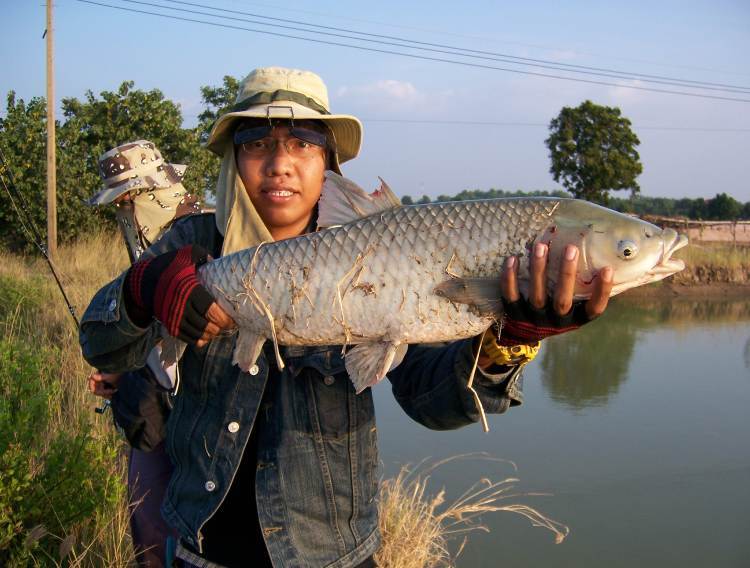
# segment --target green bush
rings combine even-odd
[[[30,564],[53,565],[60,562],[75,548],[77,533],[86,527],[95,515],[112,508],[123,498],[124,488],[116,468],[116,444],[94,439],[89,433],[94,429],[87,419],[74,421],[61,428],[55,415],[61,411],[63,396],[61,384],[56,375],[61,354],[51,349],[35,349],[14,337],[0,338],[0,566],[25,566]]]
[[[21,280],[0,274],[0,322],[8,322],[18,314],[19,319],[25,319],[41,306],[42,300],[45,296],[44,280],[40,277],[26,280]]]

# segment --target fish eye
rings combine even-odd
[[[618,242],[618,256],[624,260],[629,260],[633,258],[637,255],[638,251],[638,247],[636,243],[632,241],[628,240],[622,240]]]

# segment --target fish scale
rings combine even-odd
[[[200,270],[204,284],[241,326],[268,337],[272,318],[280,344],[341,344],[386,339],[401,342],[434,342],[475,335],[487,327],[492,317],[475,315],[466,305],[458,305],[434,294],[433,289],[438,283],[455,276],[499,276],[503,259],[510,254],[525,255],[530,244],[550,222],[550,214],[560,202],[554,199],[511,199],[407,206],[375,214],[346,225],[241,251],[214,261]]]
[[[550,198],[515,198],[402,206],[386,185],[369,195],[345,178],[329,172],[319,204],[319,220],[330,228],[291,239],[264,244],[209,262],[198,270],[201,281],[240,328],[233,359],[244,371],[251,368],[268,338],[277,345],[352,345],[345,359],[346,367],[357,393],[378,381],[405,356],[406,344],[450,341],[478,335],[503,314],[499,280],[507,256],[527,257],[536,243],[546,244],[548,266],[559,266],[568,244],[579,248],[573,298],[588,299],[596,288],[598,272],[607,265],[614,269],[612,296],[632,287],[659,280],[685,267],[682,261],[670,259],[673,252],[687,244],[686,237],[582,200]],[[529,273],[527,261],[517,263],[520,293],[528,293]],[[554,291],[559,271],[550,268],[546,273],[548,291]],[[277,364],[284,367],[277,347]]]

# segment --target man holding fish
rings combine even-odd
[[[181,381],[168,427],[167,447],[175,468],[161,512],[180,535],[175,557],[185,566],[372,566],[380,541],[377,517],[377,439],[370,386],[388,374],[396,400],[413,419],[432,429],[457,428],[521,403],[520,368],[535,355],[540,339],[577,328],[604,313],[611,292],[664,276],[678,241],[639,221],[616,217],[612,231],[611,212],[597,207],[587,224],[577,225],[578,207],[561,201],[513,202],[502,214],[514,227],[481,217],[489,204],[400,207],[386,185],[370,196],[340,176],[340,164],[358,155],[362,126],[353,116],[330,114],[326,86],[314,73],[280,68],[257,68],[242,82],[236,105],[216,121],[206,147],[222,157],[215,214],[195,215],[179,222],[134,267],[98,292],[83,319],[81,343],[87,361],[106,372],[142,368],[151,349],[161,341],[163,352],[173,350],[175,337],[188,344],[179,361]],[[636,256],[650,261],[640,272],[618,282],[620,265]],[[615,238],[611,254],[575,247],[604,237]]]

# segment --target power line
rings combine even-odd
[[[172,4],[205,8],[219,12],[229,13],[341,32],[351,33],[378,39],[374,40],[317,31],[225,16],[186,9],[179,9],[138,0],[122,0],[129,3],[145,5],[196,14],[289,29],[389,45],[495,61],[591,75],[632,80],[643,80],[648,82],[693,88],[732,92],[743,94],[750,94],[750,87],[648,74],[604,68],[579,65],[512,55],[508,54],[420,41],[402,37],[370,33],[344,28],[309,23],[297,20],[267,16],[260,14],[235,10],[180,0],[161,0]],[[384,39],[405,42],[410,45],[379,41]],[[453,51],[443,51],[444,48]]]
[[[416,124],[455,125],[480,126],[534,127],[541,127],[548,128],[549,124],[545,123],[482,121],[448,120],[424,119],[372,118],[359,118],[364,123],[393,123]],[[637,130],[692,132],[728,132],[743,133],[750,132],[750,128],[719,128],[697,127],[675,127],[653,126],[639,126],[634,123],[633,128]]]
[[[677,95],[699,98],[740,102],[750,102],[750,99],[745,99],[654,88],[620,84],[541,73],[448,59],[355,45],[325,40],[250,28],[184,17],[110,5],[90,0],[74,0],[78,2],[115,9],[127,12],[145,14],[175,20],[196,23],[218,27],[293,39],[322,44],[400,56],[416,59],[446,63],[469,67],[499,71],[590,84]]]
[[[358,117],[362,123],[380,123],[430,125],[480,126],[525,127],[548,128],[549,123],[533,122],[512,122],[484,120],[457,120],[433,119],[377,118]],[[685,127],[655,126],[633,124],[633,129],[639,131],[645,130],[654,131],[694,132],[717,133],[750,133],[750,128],[708,127],[695,127],[689,126]],[[203,113],[184,113],[182,118],[197,118]]]
[[[500,40],[494,37],[470,35],[447,30],[409,26],[392,22],[385,22],[359,18],[346,17],[339,14],[335,14],[292,8],[275,4],[245,1],[244,3],[274,9],[313,15],[360,23],[386,26],[392,28],[421,32],[481,41],[510,44],[548,51],[565,51],[569,48],[561,48],[548,45],[531,44],[523,42],[507,40]],[[623,61],[648,64],[664,67],[669,67],[702,71],[706,71],[714,73],[726,73],[736,75],[747,76],[748,74],[732,70],[709,68],[691,65],[686,65],[634,58],[616,56],[609,54],[607,58]],[[593,55],[600,56],[602,53],[593,53],[576,49],[575,51],[584,55]]]

